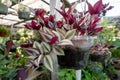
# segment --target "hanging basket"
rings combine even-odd
[[[73,69],[77,69],[75,70],[79,69],[82,69],[86,67],[87,65],[88,60],[89,56],[89,50],[90,48],[93,44],[93,38],[92,38],[88,36],[75,36],[73,40],[72,38],[72,41],[74,45],[75,46],[68,47],[64,49],[65,56],[58,56],[58,64],[62,67],[70,68]]]
[[[27,12],[18,11],[18,15],[19,19],[30,19],[30,14],[31,13]]]
[[[1,3],[0,4],[0,14],[2,14],[6,15],[8,12],[8,7],[5,5]]]
[[[82,50],[89,50],[92,45],[93,47],[94,42],[94,38],[90,36],[75,36],[72,40],[72,41],[74,45],[74,47],[77,47],[81,49]]]
[[[73,69],[77,69],[76,70],[85,68],[87,65],[88,60],[89,56],[89,50],[82,50],[78,48],[72,47],[71,47],[64,49],[65,55],[66,56],[58,56],[58,63],[60,66],[61,67]]]
[[[104,62],[111,56],[111,52],[108,50],[102,50],[104,51],[100,51],[94,52],[90,51],[90,60],[94,62]]]

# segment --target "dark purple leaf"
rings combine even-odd
[[[93,6],[87,1],[88,9],[88,11],[92,16],[95,12]]]
[[[102,11],[104,6],[103,5],[102,0],[100,0],[96,2],[94,6],[94,9],[95,13],[93,14],[98,14]]]
[[[6,43],[6,48],[8,53],[9,52],[13,45],[13,41],[12,40],[8,40]]]

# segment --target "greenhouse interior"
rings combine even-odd
[[[120,0],[0,0],[0,80],[120,80],[120,22]]]

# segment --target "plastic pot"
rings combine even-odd
[[[19,19],[30,19],[30,14],[31,13],[27,12],[18,11],[18,15]]]
[[[0,4],[0,14],[5,14],[5,16],[8,12],[8,7],[5,5],[1,3]]]
[[[58,63],[60,66],[61,67],[67,68],[74,69],[76,70],[85,68],[87,65],[89,57],[89,50],[81,50],[80,48],[70,47],[65,49],[64,48],[65,55],[63,56],[58,56]]]

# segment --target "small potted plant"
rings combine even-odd
[[[109,46],[97,44],[97,45],[92,46],[91,50],[89,51],[91,51],[90,54],[90,60],[92,61],[103,62],[109,58],[110,58],[112,53],[109,51],[109,48],[112,48],[114,46]]]
[[[10,35],[10,31],[7,27],[2,25],[1,27],[0,25],[0,37],[8,37]]]
[[[2,3],[2,0],[0,0],[0,14],[5,14],[5,16],[8,12],[8,6]]]
[[[30,19],[30,13],[29,8],[25,5],[20,3],[19,6],[18,13],[18,17],[21,19]]]

